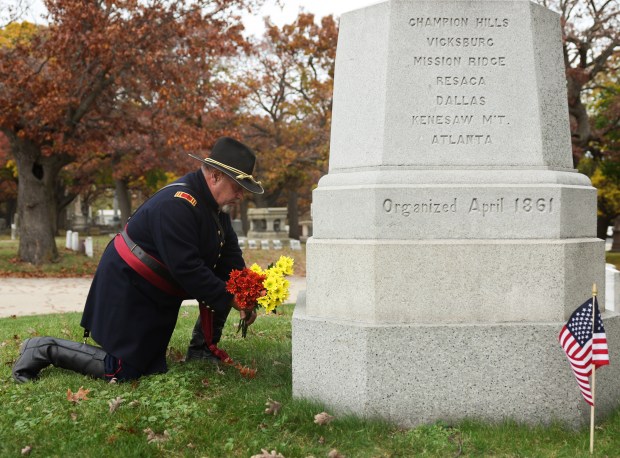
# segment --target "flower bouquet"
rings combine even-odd
[[[282,255],[275,264],[271,264],[264,270],[256,264],[241,270],[233,270],[226,284],[226,288],[229,293],[233,294],[240,308],[247,312],[246,319],[241,319],[237,330],[242,332],[242,336],[246,337],[248,325],[246,320],[251,316],[252,311],[256,310],[259,306],[264,308],[267,313],[272,312],[288,298],[290,282],[284,277],[293,274],[294,259]]]

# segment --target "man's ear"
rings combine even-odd
[[[213,169],[209,168],[208,167],[205,171],[205,175],[208,183],[213,184],[217,183],[218,180],[217,171]]]

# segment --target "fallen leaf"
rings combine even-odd
[[[32,336],[37,336],[39,335],[38,331],[34,328],[33,329],[32,327],[27,329],[28,334]]]
[[[257,369],[254,369],[247,366],[242,366],[238,363],[235,367],[239,370],[240,375],[245,378],[252,379],[256,377]]]
[[[152,431],[151,428],[147,428],[142,431],[147,434],[147,442],[150,443],[165,442],[169,440],[170,436],[167,430],[163,430],[163,434],[157,434]]]
[[[328,458],[345,458],[344,455],[340,454],[337,450],[338,449],[332,449],[328,454]]]
[[[71,412],[70,416],[72,421],[74,422],[77,421],[78,416],[77,413],[73,412]]]
[[[139,432],[137,429],[132,426],[128,427],[122,424],[117,424],[116,427],[118,430],[127,432],[131,434],[138,434]]]
[[[225,375],[225,373],[221,368],[219,364],[217,366],[216,372],[220,375]]]
[[[135,401],[131,401],[129,404],[130,407],[134,408],[140,405],[140,402],[137,400],[133,400]]]
[[[192,443],[188,443],[186,447],[191,449],[195,449],[197,447]]]
[[[113,413],[120,405],[120,404],[125,400],[120,397],[116,397],[116,399],[112,400],[111,399],[108,403],[109,407],[109,413]]]
[[[330,423],[335,417],[330,415],[326,412],[322,412],[314,416],[314,423],[321,425],[325,425]]]
[[[89,389],[84,390],[81,386],[76,393],[73,393],[70,388],[67,391],[67,400],[74,403],[85,400],[88,400],[87,395],[90,391]]]
[[[117,384],[118,380],[116,377],[112,377],[109,382],[109,384]]]
[[[282,406],[280,402],[272,400],[273,399],[268,399],[268,400],[265,405],[268,407],[265,409],[265,413],[269,414],[273,414],[274,416],[278,414]]]
[[[181,316],[184,318],[187,318],[189,316],[189,312],[187,311],[183,311],[185,312],[182,312]]]
[[[71,331],[67,328],[66,327],[61,330],[61,332],[64,336],[65,335],[69,337],[71,337]]]
[[[281,454],[279,453],[275,450],[271,450],[273,451],[269,452],[265,449],[261,449],[261,453],[256,455],[254,455],[250,458],[286,458]]]
[[[25,447],[21,449],[21,455],[29,455],[32,450],[32,447],[28,445],[28,446]]]
[[[325,438],[322,436],[320,436],[318,440],[319,444],[324,444],[325,442]]]
[[[209,385],[209,381],[206,377],[204,380],[203,378],[201,382],[204,387],[208,387]]]

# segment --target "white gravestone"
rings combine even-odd
[[[72,249],[72,232],[71,230],[67,230],[66,234],[66,238],[65,247],[68,249]]]
[[[606,285],[605,292],[606,298],[605,307],[607,310],[620,312],[620,273],[613,264],[606,264]]]
[[[280,250],[283,248],[282,241],[277,239],[272,241],[274,250]]]
[[[79,251],[79,232],[73,231],[71,235],[72,239],[71,240],[71,249],[74,251]]]
[[[258,246],[256,240],[252,239],[249,239],[248,242],[248,248],[251,249],[258,249]]]
[[[290,245],[291,249],[297,251],[301,251],[301,245],[300,241],[295,239],[291,239],[290,241]]]
[[[392,0],[341,15],[337,52],[329,172],[314,190],[312,208],[313,235],[307,242],[307,292],[299,296],[293,319],[293,395],[326,403],[335,410],[382,417],[405,426],[440,420],[454,421],[471,417],[498,422],[508,417],[531,424],[559,419],[576,426],[588,421],[588,411],[556,336],[572,311],[589,297],[593,281],[599,285],[600,303],[604,304],[604,242],[596,238],[596,192],[588,178],[573,169],[559,15],[525,0]],[[597,410],[602,416],[618,405],[620,366],[602,368]],[[620,333],[620,316],[607,311],[603,315],[608,335]],[[330,354],[340,355],[335,364]]]
[[[94,256],[93,245],[93,238],[89,236],[90,237],[86,237],[85,242],[85,255],[92,258]]]
[[[264,250],[268,250],[270,249],[270,245],[269,240],[261,240],[260,243],[261,249]]]

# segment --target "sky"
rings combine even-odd
[[[264,17],[269,16],[274,24],[281,26],[294,20],[302,8],[304,12],[314,13],[317,18],[323,17],[331,14],[337,17],[345,12],[364,7],[382,1],[380,0],[282,0],[284,7],[277,6],[275,0],[266,0],[263,8],[252,16],[246,15],[244,19],[244,23],[249,34],[260,36],[264,29]],[[42,0],[27,0],[31,5],[31,10],[26,19],[36,23],[41,23],[40,15],[45,11]],[[17,0],[9,0],[9,2],[14,2]]]
[[[305,12],[314,13],[317,18],[326,16],[330,14],[338,16],[345,12],[364,7],[378,2],[381,0],[283,0],[284,8],[277,7],[274,0],[267,0],[264,7],[255,15],[244,20],[246,28],[252,34],[259,35],[263,29],[263,16],[269,16],[274,24],[280,26],[284,24],[292,22],[297,16],[302,8]]]

